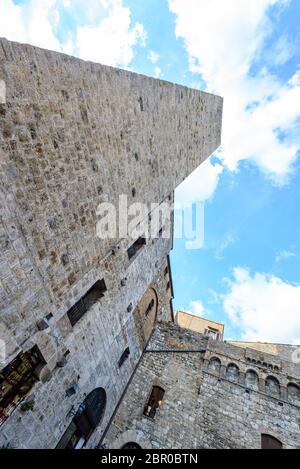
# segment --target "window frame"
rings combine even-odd
[[[130,356],[131,352],[129,347],[127,347],[123,352],[119,360],[118,361],[118,367],[120,370],[125,363],[126,363]]]
[[[152,385],[151,388],[150,392],[148,393],[148,397],[143,408],[142,416],[153,421],[156,419],[160,412],[163,406],[165,401],[166,391],[162,386],[158,385]],[[156,407],[156,409],[153,417],[150,417],[152,416],[146,414],[146,410],[150,401],[152,395],[155,388],[156,388],[162,391],[163,393],[161,400],[162,403]]]
[[[66,314],[69,320],[72,327],[73,327],[86,315],[88,311],[104,297],[107,290],[106,284],[104,278],[97,280],[85,294],[68,310]],[[97,289],[99,289],[99,295],[96,299],[92,299],[93,291],[95,294]]]
[[[137,240],[128,247],[127,252],[128,259],[130,262],[134,261],[137,257],[142,251],[143,249],[147,244],[147,242],[146,237],[142,236],[140,236]],[[138,246],[138,249],[135,250],[134,248],[136,246]],[[134,251],[131,255],[131,250],[134,250]]]

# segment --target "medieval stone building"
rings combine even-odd
[[[183,328],[170,322],[159,322],[145,351],[140,364],[113,419],[102,441],[103,447],[112,448],[130,447],[180,449],[241,449],[278,448],[293,449],[300,448],[300,366],[292,363],[294,347],[271,344],[229,342],[225,343],[218,334],[223,329],[218,323],[195,317],[190,325],[198,331]],[[190,315],[183,319],[184,313],[180,312],[180,321],[191,322]],[[215,337],[211,336],[213,330],[217,331]]]
[[[168,254],[172,248],[172,237],[161,236],[162,225],[157,237],[133,236],[136,226],[129,233],[103,239],[97,236],[98,206],[105,203],[118,207],[120,195],[126,196],[128,204],[143,203],[149,208],[142,226],[153,217],[151,203],[173,205],[173,190],[219,146],[221,137],[222,98],[169,83],[0,39],[0,400],[0,446],[19,448],[64,448],[127,447],[160,448],[259,447],[262,437],[267,444],[299,447],[299,370],[289,360],[289,350],[282,348],[283,358],[273,350],[255,352],[255,345],[223,343],[223,325],[191,320],[182,313],[175,316],[172,307],[173,288]]]

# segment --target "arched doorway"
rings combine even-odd
[[[102,388],[97,388],[90,393],[79,407],[70,425],[64,434],[57,446],[58,449],[81,449],[88,441],[94,431],[102,421],[106,406],[106,391]]]
[[[266,434],[262,434],[262,449],[283,449],[283,446],[281,441],[280,441],[276,438],[270,435]]]
[[[123,445],[121,449],[138,449],[136,450],[142,449],[141,446],[134,442],[130,442],[126,443],[124,446]]]

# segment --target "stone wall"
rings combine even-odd
[[[240,347],[252,349],[263,352],[269,354],[279,356],[283,359],[287,361],[291,361],[294,353],[299,349],[300,345],[295,345],[283,344],[273,343],[253,342],[231,341],[227,341],[227,343]]]
[[[264,355],[264,368],[255,364],[254,359],[245,349],[217,342],[204,336],[178,327],[173,324],[160,323],[156,329],[151,341],[125,397],[103,442],[108,448],[119,448],[128,441],[134,441],[145,448],[182,449],[198,448],[202,449],[261,448],[261,434],[269,434],[280,440],[285,448],[300,448],[300,372],[295,366],[292,375],[287,375],[284,366],[277,368],[278,364],[274,356]],[[153,420],[143,414],[151,389],[156,384],[165,390],[163,403]]]
[[[30,340],[30,346],[37,343],[41,351],[45,354],[45,345],[44,340],[51,339],[51,348],[57,352],[51,371],[51,377],[45,382],[40,381],[32,390],[23,402],[34,400],[34,411],[23,412],[20,404],[1,427],[0,434],[0,446],[9,444],[16,448],[54,448],[71,422],[75,413],[88,394],[96,388],[103,388],[107,396],[107,403],[103,419],[100,426],[90,439],[87,446],[91,448],[96,446],[113,412],[116,407],[142,353],[144,342],[140,343],[137,331],[138,324],[131,309],[127,310],[127,302],[116,302],[115,307],[120,307],[119,311],[113,308],[109,309],[108,300],[95,304],[62,340],[54,320],[47,331],[42,332],[43,337],[38,342],[36,333]],[[160,287],[162,280],[161,274],[164,270],[165,261],[155,276],[149,283],[151,287],[141,295],[143,305],[143,297],[147,297],[147,291],[154,291],[157,298],[157,317],[167,314],[164,296],[160,295]],[[144,252],[136,260],[136,268],[140,271],[150,260]],[[126,362],[119,369],[118,362],[126,347],[130,347],[130,355]],[[138,297],[136,293],[129,296],[134,308]],[[66,363],[62,367],[58,365],[58,360],[63,358],[67,351]],[[75,388],[75,395],[68,396],[66,391],[70,388]],[[171,320],[171,312],[169,308],[169,317]]]
[[[128,195],[128,202],[159,203],[166,201],[177,185],[220,145],[222,110],[222,99],[205,93],[124,71],[83,61],[64,55],[0,39],[0,78],[5,85],[5,103],[0,105],[0,244],[1,250],[0,269],[1,273],[0,294],[1,321],[11,332],[14,339],[7,349],[8,360],[16,353],[17,347],[23,344],[36,330],[36,322],[51,313],[57,322],[65,313],[97,279],[105,277],[108,288],[109,303],[115,303],[114,296],[118,296],[119,278],[129,270],[143,289],[153,276],[156,250],[161,263],[171,245],[166,240],[162,252],[152,247],[151,261],[139,280],[135,265],[130,265],[126,250],[132,243],[131,239],[98,239],[96,235],[97,207],[101,202],[111,202],[118,208],[119,194]],[[108,259],[109,254],[113,249],[116,255]],[[122,291],[122,302],[128,302]]]
[[[18,448],[54,448],[87,396],[96,388],[103,388],[108,396],[103,420],[86,444],[93,448],[98,442],[138,362],[151,331],[154,315],[146,325],[133,312],[142,310],[149,291],[154,289],[156,318],[171,320],[171,292],[166,290],[167,280],[165,274],[166,258],[172,246],[172,238],[147,239],[145,245],[133,259],[129,259],[127,250],[135,240],[122,235],[112,239],[100,239],[96,236],[97,210],[100,203],[111,203],[118,207],[119,195],[127,195],[129,204],[139,202],[148,204],[166,202],[172,206],[174,188],[220,145],[222,110],[222,99],[212,95],[117,69],[86,62],[64,55],[0,39],[0,339],[5,340],[6,354],[1,363],[1,371],[21,353],[37,345],[45,362],[37,383],[26,398],[34,399],[34,410],[23,411],[19,404],[1,426],[0,446],[8,444]],[[75,325],[71,325],[67,312],[100,280],[104,280],[106,289],[103,297],[97,301]],[[123,364],[119,366],[120,359],[128,347],[130,352]],[[148,220],[149,213],[142,222],[143,227]]]

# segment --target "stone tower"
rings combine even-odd
[[[172,203],[174,189],[219,146],[221,137],[222,99],[212,95],[128,72],[76,59],[72,57],[0,39],[0,48],[0,307],[1,366],[0,371],[0,445],[18,448],[92,448],[98,445],[111,420],[132,377],[157,321],[172,319],[172,286],[168,254],[172,246],[172,239],[148,239],[117,236],[113,239],[100,239],[96,236],[97,210],[100,203],[110,203],[117,207],[120,195],[127,196],[128,203]]]

